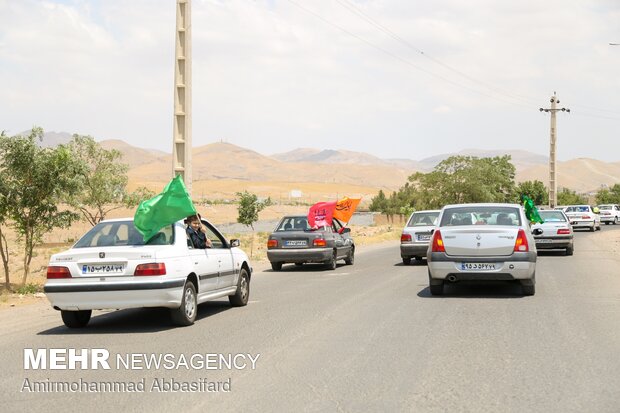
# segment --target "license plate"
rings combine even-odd
[[[550,239],[535,239],[536,243],[550,243],[553,241]]]
[[[307,246],[307,241],[305,240],[287,240],[284,242],[284,246],[289,247],[294,247]]]
[[[461,270],[466,271],[480,271],[495,270],[495,263],[461,263]]]
[[[122,274],[126,267],[122,264],[83,264],[82,267],[82,274]]]
[[[429,234],[425,234],[423,235],[417,235],[417,240],[420,241],[430,241],[430,236]]]

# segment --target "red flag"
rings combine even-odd
[[[333,214],[335,210],[336,206],[336,201],[332,201],[330,202],[320,202],[315,204],[310,207],[308,215],[308,223],[311,228],[316,228],[324,226],[331,226],[332,222]]]

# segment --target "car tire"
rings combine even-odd
[[[354,247],[352,247],[349,252],[348,256],[346,257],[344,261],[346,265],[353,265],[355,256],[354,258],[355,251]]]
[[[608,225],[611,223],[608,221],[606,221],[605,224]]]
[[[595,230],[595,225],[593,225],[593,226],[589,228],[590,232],[594,232]]]
[[[337,268],[336,257],[336,251],[334,251],[331,258],[325,263],[328,270],[334,270]]]
[[[247,305],[249,299],[250,287],[250,279],[247,270],[244,268],[242,268],[239,274],[239,278],[236,291],[234,295],[229,295],[229,301],[232,306],[237,307],[241,307]]]
[[[535,273],[530,280],[522,280],[521,282],[522,292],[524,296],[531,296],[535,295],[535,288],[536,280]]]
[[[615,225],[619,223],[619,218],[617,217],[615,217],[613,223]]]
[[[283,263],[279,262],[271,262],[271,266],[273,271],[280,271],[282,268]]]
[[[433,279],[431,276],[430,271],[428,272],[429,282],[429,287],[431,295],[436,296],[438,296],[443,295],[444,291],[444,282],[443,280]]]
[[[404,258],[403,256],[402,260],[404,265],[410,265],[411,263],[411,259],[410,257]]]
[[[415,256],[417,257],[414,257],[415,261],[420,262],[422,261],[423,257],[419,256]]]
[[[92,310],[85,310],[75,311],[61,310],[61,315],[63,322],[67,327],[72,328],[81,328],[85,327],[88,323],[90,319],[92,314]]]
[[[572,244],[568,246],[565,251],[565,255],[570,256],[572,256],[574,252],[574,247]]]
[[[601,227],[600,222],[597,228],[598,231],[601,231]]]
[[[175,309],[171,309],[171,318],[175,325],[182,326],[188,326],[193,324],[196,318],[198,309],[197,302],[196,288],[193,282],[189,281],[186,281],[182,295],[182,301],[180,307]]]

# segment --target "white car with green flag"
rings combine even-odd
[[[61,312],[62,320],[68,327],[77,328],[87,326],[94,309],[123,309],[141,307],[165,307],[171,309],[172,320],[181,326],[195,323],[199,303],[227,296],[233,306],[245,306],[248,301],[252,267],[246,254],[240,249],[238,240],[227,241],[218,230],[206,220],[202,220],[211,248],[199,249],[193,245],[182,219],[197,214],[181,177],[177,176],[155,197],[140,204],[133,219],[119,219],[102,221],[85,234],[70,250],[52,256],[47,271],[47,280],[44,290],[53,307]]]

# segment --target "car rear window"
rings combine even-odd
[[[590,207],[588,206],[571,206],[567,208],[565,212],[590,212]]]
[[[612,208],[612,206],[610,205],[600,205],[599,208],[601,210],[611,210]]]
[[[419,226],[423,226],[436,225],[439,212],[421,212],[419,213],[414,213],[411,217],[407,225],[408,227]]]
[[[103,222],[98,224],[89,231],[75,244],[74,248],[102,247],[119,246],[161,245],[170,245],[174,243],[174,229],[172,225],[162,228],[159,232],[149,239],[147,243],[144,243],[142,234],[137,231],[132,221],[115,221],[113,222]]]
[[[539,211],[539,214],[544,221],[547,222],[566,222],[566,219],[564,215],[561,211],[549,210],[551,211]]]
[[[284,217],[280,222],[276,228],[274,232],[293,231],[306,231],[310,229],[308,222],[307,217],[303,216],[297,216],[295,217]]]
[[[520,226],[521,224],[519,209],[514,207],[500,206],[469,206],[465,207],[459,207],[449,208],[444,211],[441,221],[440,226],[457,226],[480,225],[501,225]]]

